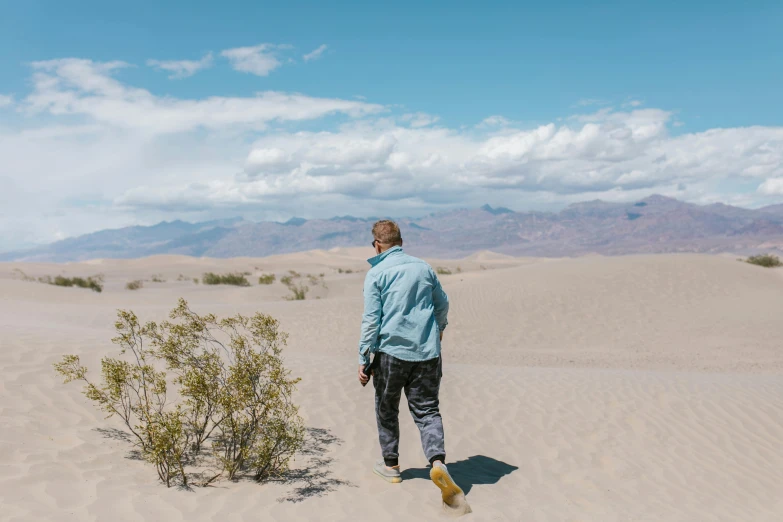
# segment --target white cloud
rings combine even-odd
[[[623,110],[604,109],[531,128],[520,128],[501,116],[490,116],[478,126],[455,128],[434,124],[436,117],[423,113],[396,113],[387,107],[353,99],[321,98],[281,92],[265,92],[246,97],[211,96],[197,99],[162,97],[122,81],[123,62],[97,63],[89,60],[67,59],[33,63],[32,91],[19,101],[21,124],[0,121],[0,172],[5,188],[0,193],[0,248],[28,241],[52,240],[101,228],[179,218],[195,220],[241,214],[257,219],[304,213],[309,217],[341,214],[406,215],[453,207],[477,206],[487,201],[517,208],[549,207],[585,199],[629,200],[657,192],[696,202],[725,201],[754,205],[783,198],[783,127],[722,128],[672,136],[672,112],[654,108]],[[759,187],[742,195],[727,188],[741,186]],[[343,115],[342,125],[319,119],[336,114]]]
[[[328,46],[325,44],[320,45],[320,46],[309,53],[303,55],[304,62],[319,59],[326,50]]]
[[[0,94],[0,108],[11,106],[14,102],[13,96]]]
[[[147,61],[147,65],[152,67],[172,73],[169,77],[171,79],[180,79],[192,76],[200,70],[211,67],[213,62],[213,57],[211,52],[200,59],[196,61],[192,60],[173,60],[165,61],[152,59]]]
[[[271,71],[279,67],[281,63],[277,56],[279,51],[283,50],[292,49],[290,45],[279,45],[266,43],[250,47],[244,47],[225,50],[221,52],[221,55],[229,60],[233,68],[238,71],[249,73],[259,76],[268,76]]]
[[[630,100],[623,103],[623,107],[626,108],[637,108],[644,104],[642,103],[644,102],[637,100]]]
[[[64,59],[34,63],[33,91],[25,100],[25,106],[30,113],[46,112],[54,116],[77,115],[108,125],[155,134],[186,132],[201,128],[212,129],[262,129],[271,121],[299,121],[320,118],[329,114],[342,113],[355,117],[382,111],[382,106],[356,101],[313,97],[277,92],[263,92],[251,97],[210,97],[198,100],[190,100],[155,96],[147,90],[128,86],[112,77],[112,73],[128,65],[121,62],[100,63],[77,59]]]
[[[598,113],[575,126],[548,124],[529,130],[513,130],[501,135],[477,136],[449,129],[402,127],[382,123],[358,122],[348,124],[334,132],[299,132],[270,135],[257,140],[245,162],[244,175],[221,180],[219,186],[199,187],[171,187],[172,198],[194,201],[223,199],[225,203],[266,202],[310,196],[338,195],[351,198],[383,200],[410,199],[430,204],[446,201],[459,205],[467,198],[485,199],[489,191],[514,189],[522,193],[551,193],[565,199],[572,194],[645,191],[658,191],[686,183],[707,183],[740,177],[759,178],[783,174],[783,128],[719,129],[673,137],[667,131],[670,112],[647,108],[639,111]],[[137,204],[145,200],[144,194],[136,193]],[[160,192],[154,197],[166,201]]]
[[[401,117],[401,121],[407,122],[412,127],[416,128],[428,126],[433,124],[437,122],[440,118],[437,116],[430,115],[422,112],[418,112],[414,113],[405,114]]]
[[[605,100],[594,98],[584,98],[577,101],[577,103],[572,107],[581,107],[598,106],[607,105],[610,103]]]
[[[774,195],[783,196],[783,177],[778,178],[772,178],[768,179],[764,182],[758,187],[758,192],[767,195]]]
[[[509,126],[512,122],[506,118],[502,116],[498,115],[494,115],[486,118],[479,123],[476,127],[482,128],[505,127]]]

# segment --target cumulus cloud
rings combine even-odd
[[[221,52],[221,56],[227,58],[235,70],[252,74],[259,76],[268,76],[270,72],[277,68],[282,64],[278,57],[279,51],[283,50],[292,49],[290,45],[280,45],[265,43],[256,46],[236,48],[225,50]]]
[[[13,97],[10,95],[6,95],[0,94],[0,108],[7,107],[12,105],[14,101]]]
[[[199,60],[157,60],[151,59],[147,61],[147,65],[152,67],[172,73],[169,77],[171,79],[180,79],[192,76],[199,71],[211,67],[213,62],[213,57],[211,52],[205,55]]]
[[[476,206],[488,201],[516,208],[559,205],[588,198],[627,200],[658,192],[697,202],[726,201],[754,205],[783,197],[783,127],[720,128],[675,135],[669,131],[674,124],[671,111],[654,108],[601,109],[526,129],[500,115],[490,116],[479,125],[454,128],[435,124],[437,117],[423,113],[397,113],[388,107],[354,99],[322,98],[282,92],[264,92],[245,97],[213,96],[195,99],[158,96],[121,80],[128,63],[65,59],[32,63],[31,92],[16,101],[21,117],[32,116],[19,127],[0,125],[0,155],[3,159],[4,190],[0,194],[0,237],[5,242],[54,239],[107,227],[177,218],[196,220],[242,214],[252,219],[274,219],[291,214],[325,217],[338,214],[407,215],[454,207]],[[748,194],[738,195],[725,187],[750,186]]]
[[[303,55],[304,62],[319,59],[326,50],[328,46],[325,44],[320,45],[320,46],[309,53]]]
[[[213,200],[218,192],[228,201],[240,203],[314,195],[338,194],[347,197],[377,199],[414,199],[428,204],[445,200],[457,203],[478,194],[501,189],[529,193],[544,192],[564,197],[576,194],[647,190],[740,177],[761,179],[780,174],[783,167],[783,128],[719,129],[673,137],[666,129],[671,113],[653,108],[627,112],[599,112],[572,125],[546,124],[530,130],[514,130],[498,135],[481,136],[444,128],[390,126],[387,122],[354,122],[336,131],[280,133],[259,139],[248,154],[242,175],[222,180],[220,187],[188,187],[189,200]],[[172,195],[182,198],[182,188],[172,187]],[[763,193],[772,194],[775,184]]]
[[[778,178],[771,178],[762,183],[758,188],[758,192],[767,195],[776,195],[780,196],[783,195],[783,177]]]

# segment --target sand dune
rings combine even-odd
[[[65,264],[0,264],[0,506],[0,520],[359,520],[440,520],[439,491],[430,483],[414,424],[402,413],[403,484],[394,487],[372,476],[371,465],[378,452],[371,392],[355,382],[355,354],[362,303],[361,292],[368,249],[339,249],[265,258],[205,259],[171,256]],[[441,278],[453,304],[445,340],[442,402],[450,466],[474,510],[464,520],[585,521],[762,521],[783,521],[783,271],[763,269],[728,258],[688,255],[566,259],[516,259],[484,253],[463,260],[431,261],[461,272]],[[311,432],[312,454],[299,457],[289,481],[260,485],[242,481],[189,492],[163,488],[148,465],[127,458],[130,446],[115,430],[121,426],[94,409],[75,385],[63,386],[50,367],[65,353],[78,353],[90,368],[114,348],[109,342],[116,308],[132,309],[143,319],[162,319],[181,295],[198,311],[222,314],[265,312],[278,317],[291,336],[285,360],[302,379],[297,398]],[[306,301],[287,301],[283,284],[255,285],[259,274],[289,272],[325,274],[326,287],[313,287]],[[17,267],[30,276],[105,274],[103,293],[18,280]],[[251,288],[196,285],[191,281],[206,272],[250,271]],[[132,292],[123,288],[129,280],[150,279],[154,273],[166,280]]]

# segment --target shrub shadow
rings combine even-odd
[[[103,437],[133,445],[134,441],[131,434],[119,429],[113,428],[94,428],[94,431],[100,433]],[[135,446],[129,450],[125,457],[126,459],[133,460],[143,460],[141,453]]]
[[[335,477],[328,466],[335,460],[327,455],[332,445],[341,445],[343,441],[331,433],[328,429],[316,428],[307,428],[305,443],[298,455],[308,457],[303,467],[291,469],[280,477],[271,478],[267,481],[282,484],[295,486],[291,492],[278,500],[280,502],[288,502],[297,503],[313,497],[321,497],[341,487],[358,487],[349,481]],[[132,444],[134,442],[130,433],[114,428],[95,428],[94,430],[106,438]],[[191,483],[205,482],[212,474],[205,471],[188,473]],[[133,460],[143,460],[140,451],[135,448],[129,450],[125,458]],[[250,477],[240,476],[237,480],[246,479],[250,481]],[[211,488],[217,484],[210,484]]]
[[[518,467],[483,455],[476,455],[463,460],[452,463],[447,463],[448,470],[455,482],[468,494],[474,485],[486,485],[498,483],[500,479],[518,469]],[[406,469],[401,474],[403,480],[418,479],[424,479],[429,480],[430,467]]]
[[[334,477],[332,471],[328,468],[334,459],[326,456],[330,446],[335,445],[341,445],[343,441],[331,433],[328,429],[314,428],[308,428],[305,444],[299,454],[310,457],[304,467],[291,469],[281,477],[273,480],[283,484],[297,485],[291,493],[277,500],[281,502],[288,502],[297,503],[313,497],[321,497],[343,486],[350,487],[358,487],[349,481]]]

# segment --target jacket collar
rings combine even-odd
[[[395,246],[367,260],[370,265],[374,267],[382,261],[388,256],[397,252],[401,253],[403,248],[399,246]]]

